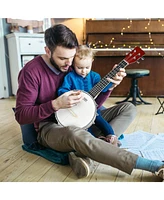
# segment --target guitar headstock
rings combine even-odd
[[[130,64],[137,62],[140,58],[142,58],[145,53],[141,48],[137,47],[134,48],[134,49],[127,54],[124,60],[125,60]]]

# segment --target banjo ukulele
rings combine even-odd
[[[68,126],[76,126],[85,129],[89,128],[94,122],[97,114],[97,105],[95,101],[97,97],[110,82],[106,79],[108,78],[112,78],[119,72],[120,68],[124,68],[130,64],[134,63],[140,59],[145,53],[143,50],[138,47],[136,47],[131,51],[130,51],[122,61],[104,77],[88,92],[82,91],[83,98],[79,103],[74,106],[73,107],[64,109],[60,109],[54,113],[59,124],[65,127]]]

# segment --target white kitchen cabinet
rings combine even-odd
[[[19,72],[25,64],[27,62],[33,58],[38,55],[44,54],[45,52],[44,48],[45,46],[44,38],[44,34],[40,34],[20,33],[13,33],[6,35],[8,46],[9,55],[10,73],[11,77],[12,93],[15,96],[18,88],[18,76]]]

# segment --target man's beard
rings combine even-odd
[[[61,71],[59,67],[56,63],[52,57],[51,55],[50,62],[52,65],[54,67],[60,71]]]

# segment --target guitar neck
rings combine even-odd
[[[124,68],[128,65],[130,64],[124,60],[122,60],[119,64],[104,77],[88,92],[95,100],[96,98],[106,87],[110,82],[106,79],[108,78],[112,78],[116,76],[114,75],[118,74],[116,73],[119,72],[120,68]]]

